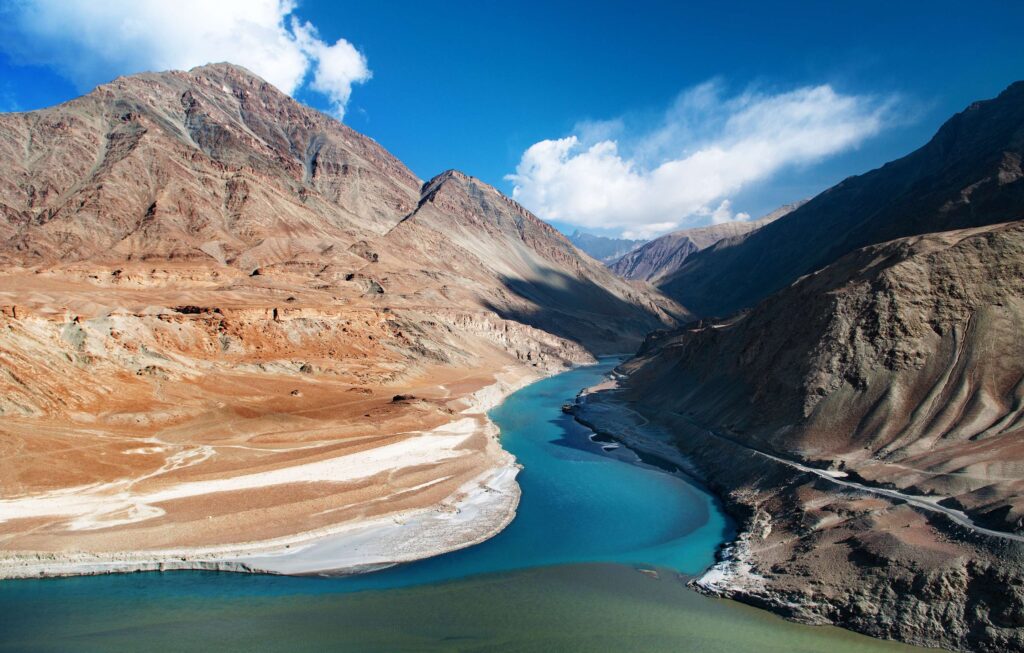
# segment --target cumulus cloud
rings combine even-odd
[[[342,113],[350,97],[353,83],[367,81],[371,76],[365,56],[346,40],[340,39],[333,45],[329,45],[318,38],[317,31],[309,22],[303,23],[292,20],[292,30],[302,50],[310,60],[314,62],[314,72],[310,87],[328,97],[338,113]]]
[[[710,213],[711,224],[720,224],[733,221],[745,221],[750,219],[750,215],[744,212],[732,213],[731,200],[726,199],[722,201],[716,209]]]
[[[516,199],[544,218],[589,228],[620,229],[631,237],[648,237],[684,226],[749,218],[745,213],[734,214],[729,197],[748,185],[764,180],[788,166],[812,163],[856,146],[883,129],[892,102],[873,97],[841,94],[828,85],[802,87],[775,95],[751,91],[725,98],[721,83],[709,82],[682,93],[651,130],[629,130],[622,121],[589,122],[578,126],[570,136],[537,142],[524,152],[514,174],[508,175]]]
[[[290,0],[103,0],[16,0],[0,13],[4,49],[19,61],[52,67],[83,91],[118,75],[150,70],[185,69],[213,62],[228,61],[248,68],[288,94],[294,94],[313,72],[309,87],[326,95],[336,116],[342,117],[354,84],[366,81],[372,76],[365,57],[344,38],[331,45],[320,38],[314,26],[293,16],[297,4]]]

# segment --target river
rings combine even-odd
[[[644,461],[628,450],[591,440],[592,433],[559,411],[581,388],[598,383],[617,361],[607,361],[569,371],[523,388],[490,413],[502,431],[502,443],[525,466],[519,478],[523,494],[517,517],[507,529],[482,545],[372,574],[345,578],[293,577],[203,572],[150,573],[0,582],[0,651],[400,651],[670,651],[721,652],[822,651],[833,653],[918,650],[830,628],[800,626],[734,602],[704,597],[686,588],[685,581],[711,564],[718,546],[733,536],[733,526],[711,494],[658,461]]]

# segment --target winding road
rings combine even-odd
[[[978,525],[966,514],[962,511],[938,504],[946,497],[932,497],[908,494],[892,489],[876,487],[845,479],[846,473],[830,470],[825,470],[806,465],[802,463],[765,452],[728,436],[697,426],[708,435],[749,451],[754,454],[763,457],[801,472],[813,474],[831,483],[847,488],[905,502],[919,509],[944,515],[955,523],[979,534],[1014,542],[1024,543],[1024,535],[991,529]],[[635,426],[642,428],[650,424],[650,420],[622,402],[614,401],[615,406],[633,415],[639,422]],[[588,400],[589,388],[578,395],[577,402],[584,403]],[[692,424],[686,416],[673,411],[674,415]]]
[[[943,514],[959,525],[984,535],[1017,542],[1024,542],[1024,535],[989,529],[978,525],[962,511],[938,504],[945,497],[931,497],[907,494],[897,490],[875,487],[844,479],[845,473],[819,469],[775,455],[767,453],[723,435],[704,429],[707,434],[799,471],[813,474],[837,485],[902,501],[921,509]]]

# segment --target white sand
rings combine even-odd
[[[321,461],[222,479],[181,483],[150,492],[136,492],[132,489],[141,479],[76,488],[0,501],[0,523],[14,519],[47,516],[72,517],[69,530],[92,530],[141,521],[165,514],[156,504],[163,502],[217,493],[264,488],[276,485],[309,482],[349,482],[400,468],[436,463],[459,455],[456,449],[478,430],[476,419],[466,418],[392,444]],[[160,471],[149,478],[205,460],[212,453],[189,450],[172,456]]]
[[[162,551],[125,552],[106,554],[72,553],[50,554],[23,554],[0,557],[0,579],[193,569],[284,574],[346,574],[364,572],[460,549],[487,540],[513,521],[520,494],[515,478],[519,468],[509,458],[509,463],[487,472],[460,489],[452,503],[415,511],[409,511],[283,538],[227,547],[212,547]]]

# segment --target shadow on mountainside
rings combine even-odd
[[[666,327],[653,307],[645,307],[626,301],[589,280],[583,280],[552,269],[539,272],[539,279],[527,280],[502,276],[501,280],[504,286],[514,297],[508,304],[500,304],[485,300],[483,305],[503,318],[526,324],[580,344],[593,354],[633,353],[648,332]]]

